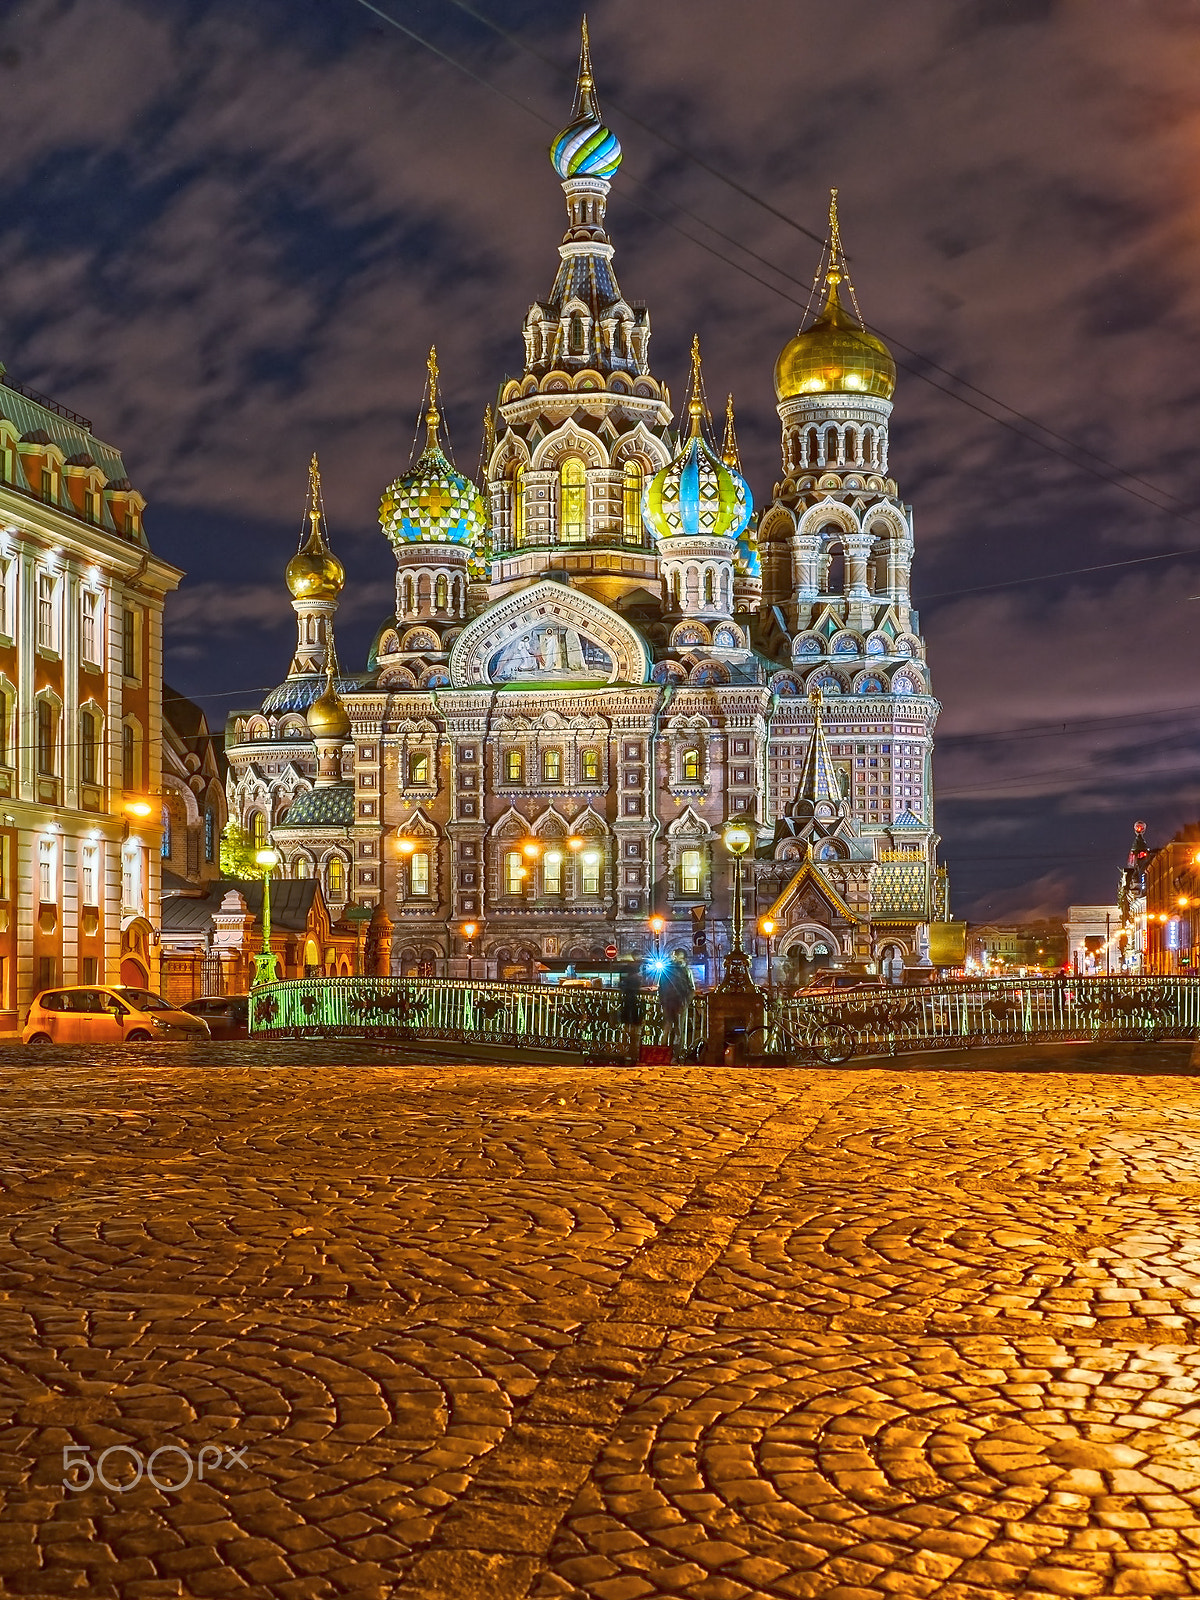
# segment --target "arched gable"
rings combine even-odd
[[[851,508],[830,498],[826,498],[806,511],[800,521],[797,529],[802,535],[817,534],[824,527],[832,524],[840,528],[844,533],[853,534],[861,532],[859,520]]]
[[[651,665],[648,648],[638,633],[618,614],[586,593],[544,580],[497,601],[466,626],[450,651],[449,670],[452,685],[457,688],[503,682],[588,681],[635,684],[648,682]],[[548,633],[553,636],[554,658],[543,645]]]
[[[582,457],[588,468],[607,468],[610,464],[608,453],[595,435],[581,429],[569,419],[550,433],[536,445],[531,464],[535,470],[543,470],[556,465],[566,455],[575,454]]]

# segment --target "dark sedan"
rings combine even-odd
[[[249,996],[204,996],[180,1007],[184,1011],[201,1018],[207,1023],[212,1039],[247,1038],[249,1033]]]

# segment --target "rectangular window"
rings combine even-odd
[[[584,783],[590,784],[599,782],[599,752],[594,749],[585,749],[582,754],[582,779]]]
[[[41,495],[44,500],[51,501],[54,497],[54,476],[50,470],[43,468],[40,475],[41,481]]]
[[[37,752],[39,773],[46,775],[53,775],[55,771],[54,750],[54,713],[51,704],[44,699],[37,702]]]
[[[557,784],[561,782],[562,770],[562,752],[557,749],[548,749],[543,752],[542,766],[543,770],[543,782],[547,784]]]
[[[505,893],[509,895],[521,895],[526,871],[520,851],[510,851],[505,853],[504,860],[504,885]]]
[[[136,674],[135,612],[126,606],[122,611],[121,657],[123,677],[134,678]]]
[[[581,860],[582,877],[581,884],[581,893],[586,896],[598,896],[601,891],[601,859],[599,851],[589,850],[583,853]]]
[[[82,904],[87,907],[96,907],[99,903],[98,889],[99,877],[99,850],[97,844],[84,845],[81,854],[81,896]]]
[[[37,641],[39,648],[53,650],[55,646],[54,623],[54,608],[55,580],[50,574],[40,573],[38,577],[37,632]]]
[[[521,783],[523,779],[523,752],[514,749],[505,752],[505,778],[507,783]]]
[[[39,956],[38,961],[38,972],[37,987],[39,992],[51,987],[57,982],[57,961],[55,956]]]
[[[8,730],[9,702],[7,694],[0,690],[0,765],[8,765]]]
[[[556,849],[546,852],[543,863],[543,892],[547,895],[561,895],[563,891],[563,857],[561,851]]]
[[[211,863],[215,858],[215,815],[211,808],[207,808],[204,815],[204,843],[205,861]]]
[[[430,762],[428,754],[423,753],[412,753],[409,758],[409,783],[415,785],[426,785],[429,781]]]
[[[701,851],[697,849],[685,849],[680,856],[680,891],[685,896],[699,896],[701,892],[701,884],[702,860]]]
[[[0,560],[0,631],[7,636],[11,636],[11,628],[9,622],[9,602],[10,562],[6,560]]]
[[[411,856],[410,875],[410,893],[414,896],[428,896],[430,892],[430,857],[427,851],[417,851]]]
[[[81,626],[81,647],[82,659],[89,664],[96,664],[100,662],[98,633],[99,595],[91,591],[85,590],[82,595]]]
[[[54,863],[55,847],[52,841],[42,840],[39,846],[39,890],[41,904],[54,904]]]
[[[81,766],[81,778],[84,783],[93,784],[97,783],[98,720],[94,713],[86,709],[81,712],[81,733],[80,744]]]
[[[122,729],[122,787],[127,791],[136,788],[136,747],[134,729],[126,724]],[[256,847],[260,847],[256,839]],[[262,845],[266,846],[264,838]]]
[[[99,982],[98,958],[93,956],[83,957],[80,963],[80,980],[81,984],[93,985]]]

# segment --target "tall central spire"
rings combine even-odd
[[[439,371],[435,345],[431,345],[427,359],[428,385],[429,397],[425,420],[427,429],[426,454],[440,451],[439,431],[440,415],[438,404],[438,383]]]

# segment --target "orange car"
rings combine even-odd
[[[206,1022],[179,1010],[151,991],[120,986],[112,987],[75,986],[42,991],[31,1004],[22,1038],[25,1044],[134,1044],[154,1041],[199,1042],[211,1037]]]

